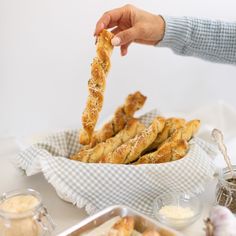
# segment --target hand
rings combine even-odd
[[[131,43],[134,42],[150,45],[154,45],[161,41],[164,35],[165,27],[165,23],[162,17],[158,15],[155,15],[137,8],[131,5],[127,5],[104,13],[97,23],[94,35],[98,36],[100,32],[104,29],[110,28],[114,28],[112,31],[115,35],[111,42],[115,46],[120,46],[121,50],[121,55],[123,56],[127,54],[128,48]]]

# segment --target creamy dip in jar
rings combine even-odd
[[[19,190],[6,193],[3,194],[0,199],[0,235],[9,236],[38,236],[47,235],[47,233],[51,232],[54,226],[50,218],[47,213],[46,209],[43,207],[41,198],[39,193],[31,189],[25,190]]]

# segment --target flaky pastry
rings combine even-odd
[[[86,145],[90,143],[99,114],[102,108],[103,103],[103,99],[105,87],[105,80],[107,75],[110,68],[110,58],[112,51],[113,47],[111,41],[113,34],[108,31],[104,30],[100,33],[98,38],[97,45],[97,57],[95,57],[91,66],[91,79],[89,79],[88,84],[89,94],[87,100],[85,109],[82,115],[82,122],[83,128],[80,133],[79,140],[80,144]]]
[[[123,217],[119,220],[113,226],[110,230],[108,234],[108,236],[131,236],[134,229],[134,225],[135,221],[134,222],[134,217],[130,216],[125,216],[127,217]]]
[[[175,131],[176,130],[184,126],[185,122],[185,119],[179,118],[167,118],[166,121],[164,129],[162,131],[157,137],[153,143],[144,151],[144,154],[153,150],[156,150],[161,144],[162,143],[170,137]]]
[[[116,110],[113,118],[107,123],[99,130],[93,133],[92,140],[91,139],[90,147],[94,147],[97,143],[103,142],[109,138],[114,136],[115,135],[121,130],[123,129],[129,119],[133,117],[134,113],[141,108],[142,108],[146,100],[146,96],[145,96],[140,92],[138,91],[132,94],[129,94],[125,101],[125,103]]]
[[[122,164],[127,164],[133,162],[138,159],[138,158],[142,152],[144,150],[154,141],[157,136],[157,134],[161,132],[163,130],[165,123],[165,119],[161,117],[156,117],[153,121],[151,125],[133,138],[129,140],[125,143],[120,146],[112,152],[111,152],[104,156],[101,160],[101,162],[105,163]]]
[[[115,136],[106,140],[107,141],[99,143],[93,148],[92,148],[85,150],[80,151],[76,154],[71,157],[72,160],[78,160],[78,161],[94,163],[99,162],[101,157],[108,154],[108,153],[113,151],[114,150],[119,146],[127,141],[132,138],[146,128],[145,127],[145,126],[136,119],[132,117],[127,123],[124,129],[123,129]]]
[[[161,163],[178,160],[185,156],[188,150],[188,142],[185,140],[181,139],[176,141],[167,142],[160,147],[157,151],[149,153],[140,157],[136,163],[137,164],[154,164]]]
[[[183,139],[187,141],[188,141],[196,134],[199,129],[200,125],[200,120],[192,120],[188,122],[183,126],[184,127],[178,129],[174,131],[170,137],[164,142],[160,145],[162,145],[167,142],[181,140],[179,139]]]

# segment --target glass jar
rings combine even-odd
[[[218,178],[218,182],[216,188],[216,200],[217,204],[224,206],[230,209],[232,213],[236,214],[236,165],[233,165],[233,168],[234,176],[232,179],[231,170],[230,172],[229,168],[225,168],[220,171]]]
[[[40,194],[36,191],[31,189],[27,189],[23,190],[17,190],[9,192],[3,193],[0,197],[0,236],[18,236],[20,235],[25,236],[47,236],[51,234],[55,227],[54,224],[45,207],[43,206],[42,201]]]

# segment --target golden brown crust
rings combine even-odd
[[[165,123],[165,119],[161,117],[156,117],[153,121],[151,125],[140,133],[141,134],[137,134],[134,138],[129,140],[125,143],[120,146],[112,152],[104,156],[101,160],[101,162],[105,163],[122,164],[126,164],[130,163],[134,161],[139,157],[143,150],[147,148],[155,139],[158,133],[162,131],[164,127]]]
[[[110,231],[109,230],[108,236],[131,236],[134,229],[134,224],[135,222],[133,217],[131,216],[127,216],[122,218],[117,222],[115,223]]]
[[[146,149],[144,153],[151,152],[149,151],[155,150],[166,140],[173,134],[175,130],[180,128],[184,126],[185,122],[185,119],[179,118],[167,118],[166,121],[165,126],[163,130],[157,137],[153,143]]]
[[[85,109],[82,116],[82,122],[83,128],[80,133],[79,139],[80,143],[85,145],[90,143],[93,132],[98,119],[99,112],[101,111],[103,103],[103,96],[105,88],[105,79],[110,68],[110,58],[113,47],[111,44],[111,39],[113,36],[113,34],[105,30],[104,29],[98,37],[97,48],[97,57],[94,58],[91,68],[91,78],[88,83],[89,95],[87,100]]]
[[[167,229],[163,228],[160,228],[159,231],[161,236],[176,236],[176,233],[171,232]]]
[[[96,51],[97,53],[97,57],[101,60],[101,64],[104,70],[105,74],[106,74],[109,72],[110,68],[110,57],[113,49],[113,45],[111,43],[111,39],[112,39],[114,35],[110,32],[106,30],[103,30],[100,34],[98,38],[97,39],[97,47]]]
[[[123,105],[117,109],[115,113],[113,118],[107,123],[98,131],[93,134],[92,140],[90,146],[90,147],[94,147],[97,143],[103,142],[107,139],[112,137],[118,133],[119,131],[123,129],[129,119],[133,117],[134,113],[141,108],[144,104],[146,100],[146,96],[145,96],[141,93],[138,91],[134,93],[129,95],[128,96],[125,101],[124,105]]]
[[[200,120],[192,120],[188,122],[187,122],[183,127],[176,130],[172,134],[166,141],[161,144],[162,145],[167,142],[176,141],[182,139],[188,141],[196,134],[199,129],[200,125]]]
[[[123,129],[115,136],[106,140],[107,141],[99,143],[93,148],[92,148],[85,150],[80,151],[76,154],[71,157],[70,159],[85,162],[95,163],[99,161],[102,156],[105,155],[114,150],[119,146],[125,142],[132,138],[146,128],[145,127],[145,126],[136,119],[132,117],[127,123],[124,129]]]
[[[141,235],[144,236],[161,236],[161,235],[158,231],[154,230],[147,230]]]
[[[134,113],[141,108],[142,108],[147,98],[147,97],[142,94],[141,92],[137,91],[135,93],[131,94],[130,93],[126,99],[124,106],[123,105],[124,113],[127,115],[125,116],[133,117]]]
[[[200,120],[195,120],[197,119],[193,120],[192,120],[186,123],[186,130],[185,128],[182,136],[182,139],[184,139],[188,141],[197,133],[200,127]]]
[[[157,151],[141,156],[137,162],[135,163],[138,164],[154,164],[167,162],[176,160],[180,159],[185,156],[188,150],[188,142],[185,140],[181,139],[176,141],[168,142],[162,145],[161,146]]]

